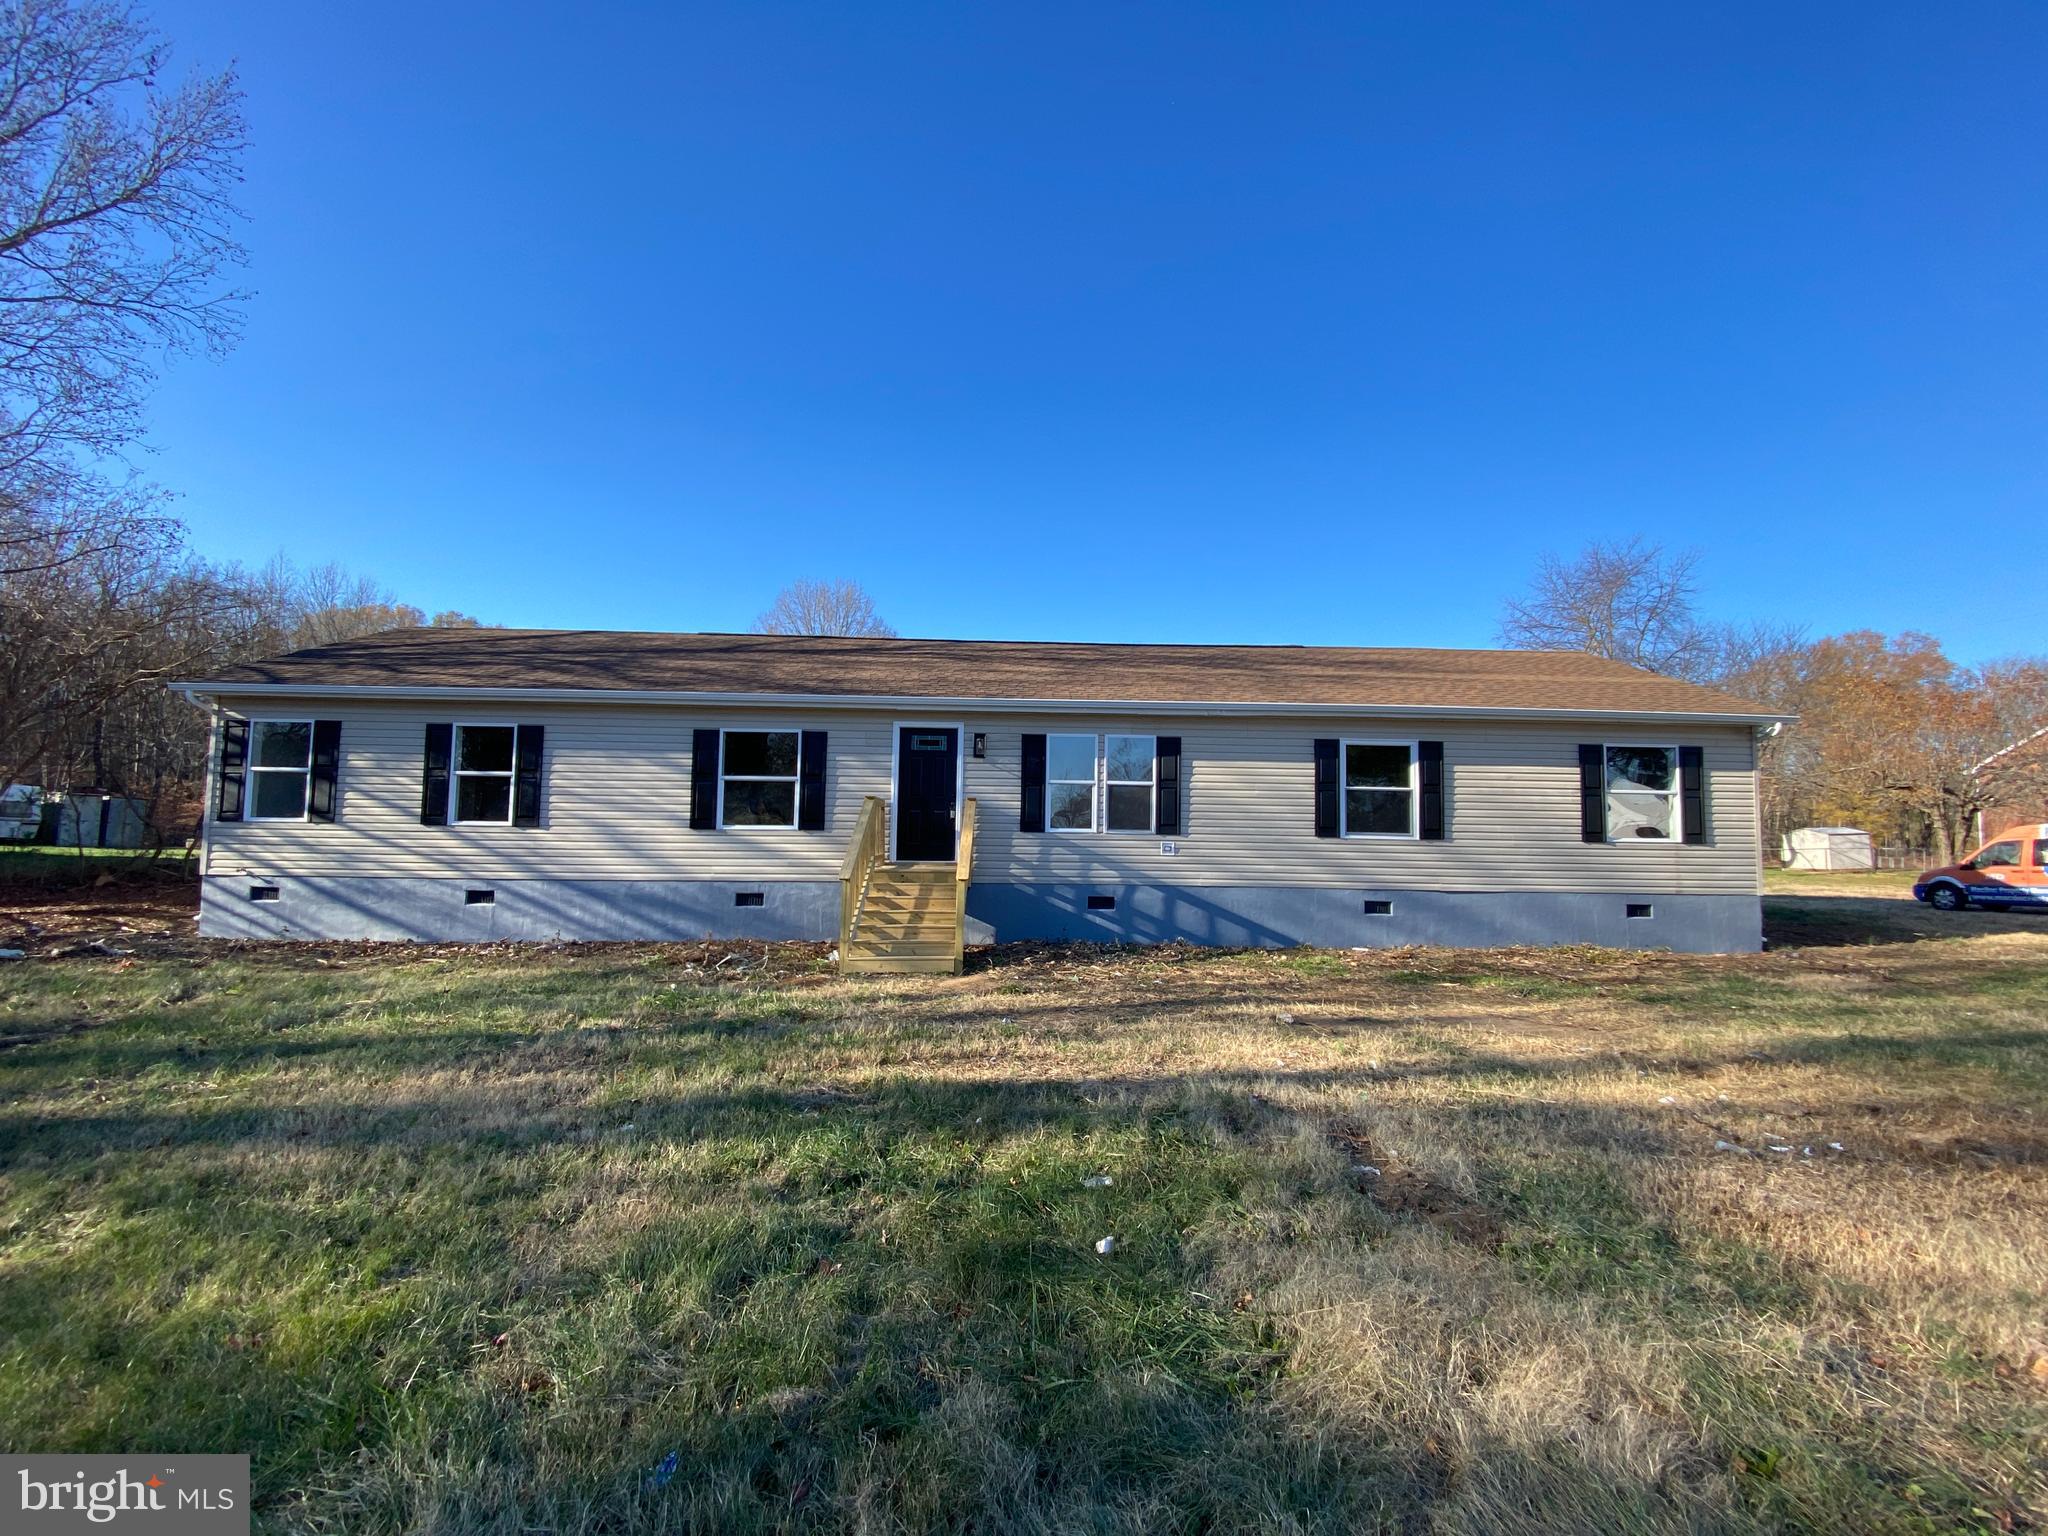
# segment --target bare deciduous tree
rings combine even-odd
[[[170,90],[158,84],[167,48],[127,7],[88,0],[14,0],[0,8],[0,295],[6,306],[0,329],[0,379],[9,395],[16,455],[25,442],[115,450],[136,438],[153,356],[163,347],[225,346],[238,331],[236,294],[219,286],[224,270],[243,256],[229,230],[237,214],[227,193],[238,180],[244,126],[233,72],[195,77]]]
[[[872,600],[856,582],[799,580],[782,589],[770,608],[755,620],[755,633],[793,635],[893,637],[897,632],[878,616]]]
[[[243,255],[232,234],[244,125],[233,71],[161,85],[167,46],[130,9],[104,0],[9,0],[0,6],[0,571],[27,574],[140,543],[160,549],[175,533],[154,497],[109,489],[96,466],[140,438],[143,406],[161,354],[189,347],[225,348],[238,333],[238,295],[223,280]]]
[[[1543,557],[1528,596],[1505,603],[1498,636],[1502,644],[1514,649],[1579,650],[1672,675],[1691,676],[1706,664],[1712,647],[1696,617],[1695,554],[1669,554],[1638,539],[1622,543],[1595,543],[1569,562],[1550,555]]]

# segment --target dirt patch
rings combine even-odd
[[[0,884],[0,947],[25,949],[33,956],[78,940],[99,940],[121,947],[160,952],[165,940],[191,940],[198,909],[198,888],[195,882],[151,880],[72,888],[26,883]]]
[[[1367,1135],[1350,1128],[1336,1127],[1329,1132],[1329,1139],[1349,1161],[1353,1183],[1360,1192],[1389,1215],[1423,1222],[1465,1243],[1493,1252],[1500,1246],[1503,1234],[1499,1220],[1482,1206],[1378,1149]]]

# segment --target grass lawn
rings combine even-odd
[[[1790,897],[1824,895],[1911,898],[1912,887],[1921,870],[1830,871],[1792,870],[1768,867],[1764,871],[1764,889],[1767,894]]]
[[[191,869],[191,862],[182,852],[168,852],[158,856],[132,849],[62,848],[44,845],[0,844],[0,884],[42,885],[86,883],[108,873],[120,878],[143,873],[170,875]]]
[[[1832,927],[1795,902],[1788,921],[1834,941],[1752,957],[1690,958],[1605,952],[997,951],[960,978],[838,979],[810,947],[626,946],[482,951],[177,944],[119,959],[31,960],[0,969],[0,1417],[11,1449],[251,1451],[258,1529],[348,1532],[718,1531],[2011,1530],[2048,1520],[2048,922],[1936,914],[1888,900]]]

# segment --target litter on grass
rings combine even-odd
[[[665,1488],[672,1480],[679,1467],[680,1461],[679,1451],[672,1450],[651,1470],[644,1480],[644,1486],[650,1489]]]
[[[1730,1151],[1750,1156],[1749,1149],[1723,1139],[1717,1139],[1714,1144],[1714,1151]]]
[[[1096,1243],[1095,1250],[1099,1255],[1107,1256],[1113,1253],[1116,1247],[1116,1239],[1112,1236],[1105,1236]]]
[[[1107,1188],[1113,1184],[1113,1178],[1105,1173],[1087,1177],[1083,1182],[1083,1186],[1087,1188]]]

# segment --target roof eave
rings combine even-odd
[[[1590,707],[1435,705],[1293,701],[1228,702],[1195,700],[1087,699],[1031,699],[905,695],[825,695],[808,693],[498,687],[446,687],[270,683],[197,680],[171,683],[171,689],[197,701],[228,695],[240,697],[295,697],[343,700],[648,704],[841,710],[989,711],[1066,714],[1194,714],[1233,717],[1298,716],[1421,717],[1487,719],[1612,719],[1764,726],[1795,720],[1796,716],[1763,712],[1609,709]]]

